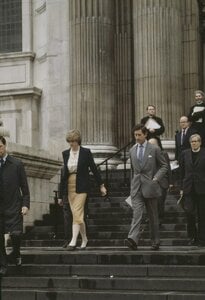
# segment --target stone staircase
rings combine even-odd
[[[13,265],[9,266],[8,275],[1,280],[1,300],[44,300],[48,299],[55,300],[79,300],[83,299],[90,300],[103,300],[107,299],[114,300],[200,300],[205,299],[205,248],[187,246],[185,218],[183,211],[176,204],[176,195],[169,194],[166,201],[166,213],[164,221],[160,228],[161,236],[161,246],[159,251],[151,251],[147,223],[142,224],[142,236],[138,251],[131,251],[124,246],[124,240],[127,236],[130,226],[132,212],[124,200],[129,193],[127,187],[122,189],[118,186],[109,197],[109,199],[98,197],[96,193],[88,200],[87,220],[89,243],[86,251],[77,251],[68,252],[62,248],[63,238],[62,209],[58,208],[55,212],[55,205],[51,205],[51,213],[47,215],[40,221],[36,221],[35,226],[27,229],[22,246],[23,267],[17,268]],[[57,217],[57,225],[53,216]]]
[[[89,247],[93,247],[110,246],[110,247],[117,246],[121,247],[124,246],[124,240],[127,236],[130,226],[132,215],[132,210],[124,201],[126,197],[118,196],[116,194],[108,199],[94,196],[89,199],[88,204],[88,209],[86,221],[88,228]],[[36,247],[53,246],[62,246],[64,234],[63,231],[63,219],[62,208],[56,207],[57,211],[55,213],[55,206],[51,204],[51,214],[43,216],[43,220],[35,222],[35,227],[28,228],[23,240],[22,246]],[[187,244],[185,219],[185,215],[181,208],[176,205],[176,197],[173,195],[168,195],[166,201],[166,215],[163,223],[160,228],[161,236],[161,246],[174,246],[185,245]],[[142,234],[140,242],[140,245],[149,245],[149,233],[147,224],[142,224]],[[55,221],[54,216],[56,216],[58,222],[55,229]],[[146,214],[144,218],[146,221]]]

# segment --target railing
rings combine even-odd
[[[126,186],[128,185],[127,170],[126,164],[127,160],[127,154],[126,156],[127,148],[134,143],[132,142],[134,141],[130,141],[130,142],[116,152],[114,154],[107,158],[105,160],[98,164],[97,165],[98,168],[103,165],[105,165],[105,182],[107,190],[107,197],[109,193],[109,172],[112,170],[108,168],[109,164],[109,161],[120,154],[124,154],[123,155],[121,158],[123,162],[124,167],[123,168],[123,182],[124,186]]]

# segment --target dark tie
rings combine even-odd
[[[0,167],[3,167],[4,163],[4,159],[2,157],[0,160]]]
[[[140,145],[139,148],[138,157],[138,161],[139,159],[140,164],[142,164],[143,156],[143,145]]]
[[[185,133],[185,129],[183,129],[182,132],[181,141],[181,145],[183,145],[185,140],[186,134]]]

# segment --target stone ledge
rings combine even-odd
[[[27,175],[31,177],[49,179],[49,180],[56,175],[60,168],[62,164],[62,160],[61,162],[57,157],[51,155],[46,151],[39,149],[31,147],[20,145],[21,144],[8,143],[8,145],[9,153],[19,159],[22,160],[25,166],[26,171]]]

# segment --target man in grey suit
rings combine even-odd
[[[166,161],[161,152],[160,148],[147,142],[147,129],[142,124],[138,124],[133,128],[133,132],[136,142],[136,144],[131,148],[130,153],[131,165],[133,174],[131,182],[131,197],[133,212],[133,217],[130,231],[129,232],[128,237],[125,241],[126,245],[133,250],[137,250],[140,233],[140,227],[142,220],[144,204],[146,207],[149,219],[151,240],[152,242],[151,250],[158,250],[160,242],[159,235],[158,206],[158,199],[161,195],[161,191],[160,182],[163,177],[168,171],[168,166]]]

